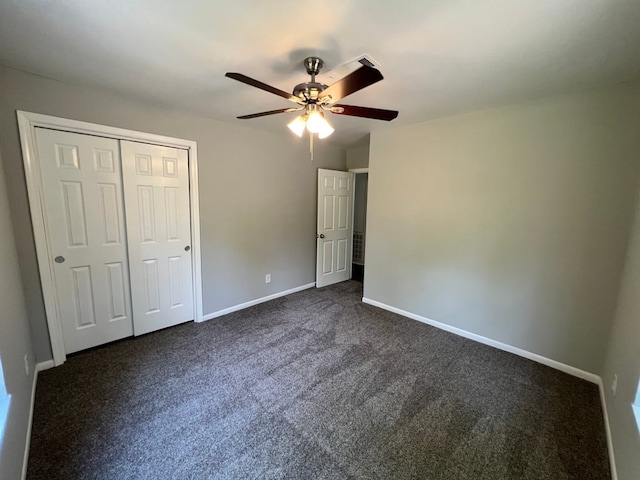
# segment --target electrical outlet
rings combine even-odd
[[[271,283],[271,274],[266,274],[265,277],[265,283]]]
[[[29,355],[25,354],[24,359],[24,364],[26,376],[29,376],[30,370],[28,356]]]
[[[616,395],[618,379],[617,374],[614,374],[614,378],[613,379],[611,389],[614,397]]]

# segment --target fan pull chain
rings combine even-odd
[[[309,133],[310,143],[310,158],[312,163],[314,159],[314,140],[313,142],[314,135],[313,133]]]

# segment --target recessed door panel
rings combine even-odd
[[[183,262],[182,256],[177,256],[168,258],[169,264],[169,278],[170,300],[170,307],[173,308],[179,307],[183,305],[182,292],[182,284],[183,280],[182,276]]]
[[[79,162],[78,147],[75,145],[68,145],[55,143],[55,149],[56,161],[58,168],[69,169],[79,169]]]
[[[176,178],[178,177],[178,162],[177,158],[163,157],[163,173],[165,177]]]
[[[154,187],[147,185],[137,185],[138,197],[138,210],[140,235],[142,242],[154,242],[156,239],[155,212],[154,203]]]
[[[120,227],[121,223],[120,207],[118,199],[119,192],[117,184],[108,184],[100,183],[98,186],[100,194],[101,208],[101,215],[103,223],[103,232],[104,244],[117,244],[121,243],[121,231]]]
[[[64,204],[64,208],[68,238],[68,247],[84,247],[88,246],[87,237],[87,232],[84,205],[84,197],[83,193],[82,182],[76,181],[62,181],[61,186],[63,194]]]
[[[158,261],[157,259],[148,259],[143,261],[143,272],[144,288],[146,303],[144,313],[146,314],[155,313],[160,311],[160,299]]]
[[[333,273],[333,269],[334,241],[326,241],[322,243],[323,255],[322,274],[327,275]]]
[[[332,195],[327,195],[323,197],[323,203],[324,207],[323,212],[323,229],[327,231],[332,231],[335,229],[334,218],[334,211],[335,197]]]
[[[151,155],[137,154],[136,153],[135,157],[136,174],[139,175],[152,176],[152,159]]]
[[[337,224],[337,228],[341,230],[345,230],[349,229],[350,225],[349,218],[349,209],[351,197],[345,195],[341,195],[337,197],[338,202],[337,211],[338,211],[337,216],[338,220]]]
[[[336,272],[345,272],[348,267],[347,261],[348,255],[348,239],[340,239],[336,241],[337,246],[336,251],[337,258],[336,259]]]
[[[330,174],[328,174],[324,176],[323,183],[323,187],[325,190],[330,189],[334,189],[335,187],[335,177]]]
[[[180,241],[179,232],[178,212],[179,190],[175,187],[164,187],[165,205],[165,219],[167,227],[167,241]]]
[[[109,291],[110,321],[123,320],[127,318],[127,297],[126,292],[129,286],[126,282],[126,275],[124,269],[123,262],[107,263],[106,268]]]
[[[116,173],[116,168],[114,156],[114,152],[110,150],[99,149],[97,147],[94,151],[94,162],[96,171],[100,172],[111,173]]]
[[[75,306],[75,315],[77,328],[83,328],[95,326],[95,314],[93,296],[93,289],[91,275],[91,266],[79,266],[71,268],[73,283],[73,299]]]

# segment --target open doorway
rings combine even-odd
[[[354,208],[352,258],[352,279],[363,283],[364,278],[365,260],[366,228],[367,197],[368,187],[368,169],[358,169],[355,171],[351,170],[355,175]]]

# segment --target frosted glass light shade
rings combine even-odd
[[[304,117],[303,115],[296,117],[294,120],[287,124],[287,127],[295,134],[299,137],[302,137],[306,124]]]
[[[318,138],[321,139],[325,138],[332,134],[334,132],[334,128],[325,120],[324,124],[320,131],[318,133]]]
[[[308,113],[307,126],[307,130],[311,133],[319,133],[323,127],[326,122],[321,112],[317,111],[312,111]]]
[[[322,112],[316,111],[311,111],[308,116],[307,123],[307,130],[311,133],[317,133],[319,138],[325,138],[333,133],[334,130],[325,118]]]

